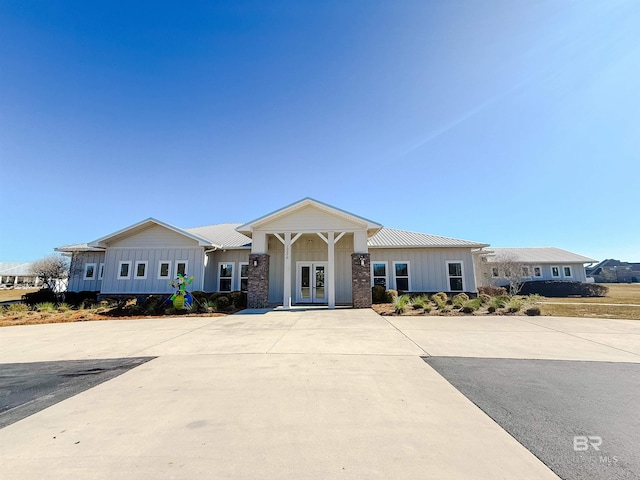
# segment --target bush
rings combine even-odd
[[[547,297],[567,297],[571,296],[592,297],[604,297],[608,292],[609,288],[601,284],[589,283],[585,283],[572,281],[550,280],[545,281],[532,281],[524,282],[520,291],[522,295],[538,294]]]
[[[395,296],[392,301],[394,308],[396,314],[401,314],[405,312],[407,308],[411,301],[409,295],[405,295],[399,296]]]
[[[446,293],[442,292],[438,292],[438,293],[432,295],[431,300],[437,303],[439,302],[435,299],[441,300],[439,301],[445,304],[447,303],[448,297]]]
[[[432,308],[432,307],[429,303],[425,303],[424,308],[423,306],[424,312],[424,313],[428,313],[431,312]]]
[[[226,296],[222,295],[217,298],[216,303],[216,310],[221,312],[229,310],[231,303],[228,297]]]
[[[13,303],[15,304],[11,304],[7,307],[7,311],[11,313],[21,313],[28,312],[29,310],[29,306],[25,304],[21,303]]]
[[[398,291],[396,290],[387,290],[385,293],[386,299],[386,303],[394,302],[393,301],[393,299],[397,297],[398,297]]]
[[[496,307],[492,305],[488,307],[488,312],[491,313],[495,313],[496,311]]]
[[[456,307],[461,308],[464,304],[465,302],[469,301],[469,298],[467,294],[463,293],[458,293],[452,297],[452,304]]]
[[[526,315],[531,316],[537,316],[541,315],[541,311],[540,307],[536,306],[532,306],[525,310]]]
[[[372,303],[377,304],[386,303],[386,292],[384,287],[380,285],[374,285],[372,288]]]
[[[164,314],[167,308],[173,304],[164,297],[159,295],[149,295],[139,306],[139,311],[145,315],[160,315]]]
[[[240,309],[246,308],[247,301],[246,300],[246,293],[239,291],[233,291],[228,296],[230,301],[235,308]]]
[[[480,299],[482,304],[486,304],[490,302],[492,297],[487,294],[481,293],[483,294],[479,294],[478,298]]]
[[[484,294],[488,295],[492,297],[501,296],[503,296],[507,294],[507,292],[506,288],[502,287],[494,286],[485,286],[481,287],[478,287],[478,290],[479,294]]]
[[[88,300],[94,302],[92,303],[97,303],[97,298],[98,292],[92,291],[83,291],[79,292],[64,292],[64,302],[72,306],[78,307],[84,303]]]
[[[524,304],[524,301],[520,300],[521,299],[512,298],[506,305],[507,310],[511,313],[515,313],[519,311],[520,311]]]
[[[467,314],[472,313],[478,310],[482,304],[482,302],[480,298],[476,298],[474,299],[465,301],[462,306],[462,311]]]
[[[412,299],[411,303],[414,309],[424,309],[428,307],[430,311],[430,303],[428,297],[424,295],[422,295]]]
[[[56,307],[55,303],[51,302],[43,302],[35,305],[35,310],[42,313],[51,313],[56,312]]]
[[[22,296],[22,302],[26,304],[31,307],[41,303],[54,303],[57,301],[57,297],[53,291],[49,289],[42,289],[35,292],[29,293]]]
[[[504,308],[510,300],[510,297],[509,297],[505,295],[501,295],[503,296],[499,296],[491,298],[489,305],[494,308],[494,311],[500,308]]]
[[[194,313],[201,312],[208,312],[209,309],[208,304],[208,296],[205,292],[201,291],[194,291],[189,293],[193,300],[190,311]]]

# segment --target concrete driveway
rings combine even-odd
[[[640,363],[640,325],[631,321],[504,317],[478,318],[382,318],[370,310],[255,311],[226,317],[94,322],[0,328],[0,363],[11,363],[155,356],[159,357],[0,430],[0,479],[70,478],[297,478],[306,479],[343,478],[534,479],[557,478],[554,473],[419,357],[429,355],[506,358],[539,358]]]

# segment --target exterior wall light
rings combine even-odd
[[[363,268],[365,265],[365,259],[362,255],[360,258],[360,263]]]
[[[258,261],[259,260],[255,259],[253,261],[253,266],[256,267],[258,266]]]

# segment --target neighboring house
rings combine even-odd
[[[503,286],[509,283],[502,270],[516,267],[521,268],[521,281],[559,280],[585,282],[587,281],[584,263],[595,263],[596,260],[555,247],[499,248],[492,248],[477,252],[476,265],[479,285],[496,285]]]
[[[586,269],[587,276],[594,278],[594,281],[598,283],[625,283],[640,282],[640,263],[623,262],[615,259],[607,259],[599,263]]]
[[[68,290],[73,291],[98,291],[102,297],[132,294],[170,294],[174,289],[168,284],[179,273],[194,277],[190,290],[212,292],[247,291],[249,307],[319,303],[332,307],[341,303],[359,308],[371,306],[371,285],[410,292],[477,292],[472,252],[488,244],[387,228],[377,223],[309,198],[295,203],[245,224],[224,224],[182,229],[151,218],[89,243],[60,247],[56,250],[73,256]]]
[[[31,273],[31,263],[19,262],[0,262],[0,285],[4,287],[13,287],[17,286],[32,287],[36,287],[41,283],[39,278]]]

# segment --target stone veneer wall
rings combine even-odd
[[[351,256],[352,266],[352,300],[353,308],[370,308],[372,305],[372,295],[370,269],[370,254],[353,253]],[[361,258],[365,258],[364,266],[361,265]]]
[[[248,281],[247,308],[264,308],[268,307],[269,299],[269,254],[249,254],[248,277]],[[254,260],[257,260],[258,265],[254,267]]]

